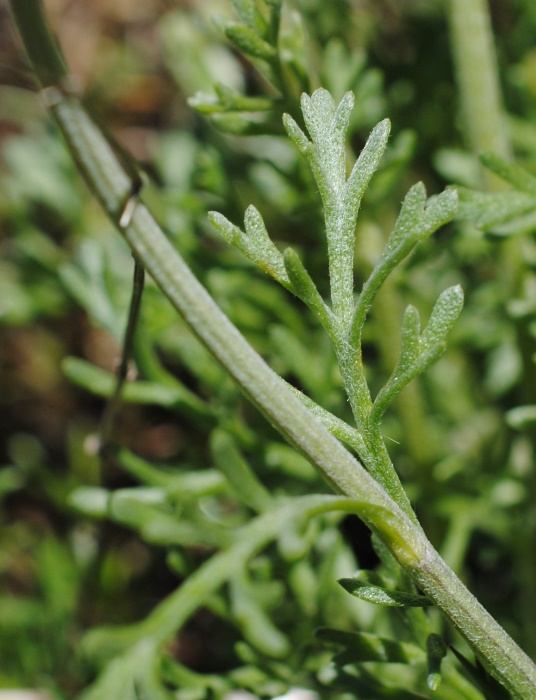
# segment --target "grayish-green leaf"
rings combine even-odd
[[[244,222],[246,233],[230,222],[221,214],[217,212],[209,212],[209,218],[211,222],[220,232],[229,243],[237,248],[252,262],[256,264],[286,287],[290,287],[290,281],[287,274],[282,254],[268,236],[262,217],[256,208],[251,205],[246,210]]]
[[[347,182],[346,199],[349,206],[358,206],[372,176],[378,168],[381,159],[386,148],[391,126],[389,119],[383,119],[372,131],[364,147],[355,163]]]
[[[439,297],[433,309],[428,323],[421,336],[422,346],[427,350],[434,346],[438,346],[445,343],[447,334],[450,332],[463,307],[464,299],[463,291],[460,285],[456,285],[443,291]]]
[[[314,282],[308,273],[295,250],[291,248],[287,248],[284,252],[283,257],[286,271],[293,288],[294,293],[307,304],[312,311],[319,317],[325,329],[330,330],[332,318],[331,311],[324,302]]]
[[[378,392],[370,416],[371,423],[377,425],[389,404],[393,399],[413,378],[422,373],[441,356],[446,347],[446,338],[462,310],[464,297],[461,287],[457,285],[442,292],[433,309],[428,323],[422,334],[419,334],[420,322],[417,310],[409,305],[404,314],[402,326],[402,339],[400,357],[390,377],[382,389]]]

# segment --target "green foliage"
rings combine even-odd
[[[459,187],[426,197],[443,186],[432,166],[439,145],[452,145],[452,126],[434,112],[435,96],[449,90],[449,78],[438,72],[423,91],[431,64],[425,37],[443,30],[434,13],[402,3],[382,16],[338,3],[297,2],[294,9],[275,1],[236,0],[234,20],[218,20],[219,36],[199,10],[171,9],[159,23],[167,66],[187,98],[203,119],[154,133],[150,168],[163,188],[146,187],[143,195],[187,261],[231,319],[327,429],[356,452],[366,468],[414,521],[413,503],[432,542],[530,652],[534,620],[534,385],[534,168],[527,150],[522,167],[487,154],[482,162],[513,188],[499,193]],[[386,543],[411,561],[416,541],[382,508],[324,495],[328,488],[304,456],[283,442],[238,391],[149,280],[134,352],[138,376],[126,384],[114,444],[104,460],[91,448],[105,400],[114,393],[113,350],[98,354],[102,334],[120,344],[131,281],[131,257],[79,187],[75,171],[56,133],[43,130],[41,114],[30,108],[19,132],[4,141],[0,210],[8,235],[2,267],[2,322],[12,357],[21,346],[30,360],[6,382],[11,397],[28,385],[38,410],[27,419],[19,409],[5,439],[1,488],[3,504],[1,609],[4,617],[2,685],[45,685],[55,697],[209,700],[239,690],[270,699],[302,686],[322,698],[497,698],[506,692],[469,659],[471,651],[439,617],[386,548]],[[420,58],[403,79],[390,56],[410,41]],[[57,402],[61,392],[62,439],[54,439],[42,412]],[[39,334],[17,346],[17,331],[29,332],[30,324],[52,325],[56,344]],[[386,536],[369,540],[352,519],[357,512]],[[387,47],[383,19],[400,42]],[[464,174],[467,161],[453,159],[448,168]],[[60,360],[64,381],[49,368]],[[480,235],[466,220],[495,237]]]

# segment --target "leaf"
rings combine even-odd
[[[426,596],[408,593],[403,591],[392,591],[379,586],[375,586],[355,578],[342,578],[337,581],[347,592],[354,596],[371,603],[392,607],[429,607],[435,605]]]
[[[212,454],[218,468],[222,471],[238,498],[255,511],[262,512],[270,505],[272,500],[270,494],[258,479],[248,463],[244,460],[231,436],[222,429],[215,429],[210,436],[210,445]]]
[[[242,251],[245,246],[245,235],[239,227],[231,223],[225,216],[218,212],[214,211],[209,211],[208,216],[209,220],[216,229],[218,230],[228,243]]]
[[[331,311],[322,298],[314,282],[308,273],[295,250],[291,248],[288,248],[284,251],[283,258],[286,271],[294,292],[320,319],[324,327],[329,331],[332,323]]]
[[[450,221],[458,210],[459,200],[456,190],[452,189],[448,189],[429,198],[424,211],[425,215],[419,233],[420,240],[423,240],[440,227]]]
[[[373,175],[376,171],[386,148],[390,132],[391,126],[389,119],[385,119],[375,126],[359,156],[355,163],[347,182],[346,200],[349,206],[353,203],[354,208],[358,202],[359,203]]]
[[[269,62],[274,60],[277,56],[277,52],[276,48],[266,41],[261,38],[257,33],[247,26],[239,23],[229,22],[224,28],[225,35],[243,52],[255,58],[261,59]]]
[[[304,155],[307,155],[311,149],[313,145],[296,122],[290,115],[285,113],[283,116],[283,124],[288,135],[295,144],[300,152]]]
[[[446,341],[446,337],[460,314],[463,307],[464,299],[463,291],[460,285],[456,285],[443,291],[439,297],[433,309],[428,323],[422,334],[421,339],[422,344],[425,349],[433,348],[433,346],[442,346]]]
[[[199,112],[205,114],[210,114],[230,112],[265,112],[274,110],[275,106],[275,100],[264,97],[250,97],[242,95],[241,93],[221,83],[216,83],[215,88],[216,96],[199,92],[195,96],[188,99],[188,104]]]
[[[306,127],[313,142],[318,142],[324,140],[329,136],[331,131],[330,127],[334,120],[336,109],[335,103],[329,92],[323,88],[319,88],[313,92],[310,96],[305,93],[301,94],[301,107]],[[339,117],[339,123],[344,115],[345,111],[344,109]],[[347,104],[349,98],[345,95],[346,101]],[[350,99],[354,99],[351,93],[346,94],[351,95]]]
[[[289,282],[282,255],[270,238],[266,229],[263,218],[257,209],[252,204],[246,209],[244,221],[246,232],[248,239],[248,250],[250,250],[252,255],[251,259],[259,265],[277,280],[288,284]]]
[[[443,639],[438,634],[432,633],[427,637],[426,644],[428,668],[427,683],[430,690],[434,691],[438,690],[440,684],[442,679],[440,670],[442,661],[445,657],[447,653],[447,648]]]
[[[319,628],[314,635],[322,642],[345,647],[344,651],[336,655],[334,662],[339,665],[344,665],[352,663],[376,662],[383,663],[398,663],[409,664],[423,659],[423,652],[416,645],[405,643],[368,633],[343,631],[330,628]]]
[[[245,233],[238,227],[231,223],[221,214],[217,212],[209,212],[209,219],[229,243],[241,251],[247,259],[259,266],[284,286],[290,288],[290,283],[283,260],[283,256],[269,237],[262,216],[254,206],[250,205],[245,212],[244,223],[246,231]]]
[[[464,298],[462,287],[457,285],[447,289],[441,294],[433,308],[429,321],[423,332],[419,335],[420,322],[418,312],[413,306],[408,306],[404,314],[402,324],[402,345],[399,359],[389,379],[376,396],[369,419],[372,424],[377,425],[389,404],[412,379],[422,373],[442,355],[446,348],[446,338],[462,310]]]
[[[177,381],[175,385],[167,385],[155,382],[138,380],[127,382],[122,389],[121,398],[125,403],[152,404],[191,413],[200,419],[208,419],[212,413],[205,403]],[[115,389],[117,379],[116,375],[80,358],[68,357],[63,360],[61,367],[63,374],[73,383],[91,393],[104,398],[109,398]]]
[[[247,580],[244,574],[239,574],[229,580],[229,586],[233,618],[239,623],[241,631],[248,642],[263,654],[273,658],[283,658],[289,655],[290,649],[290,640],[272,621],[268,610],[262,605],[263,601],[255,598],[255,592],[256,584]]]
[[[523,192],[536,196],[536,178],[524,169],[514,163],[510,163],[494,153],[485,153],[480,156],[481,163],[490,170],[510,184],[517,190]]]
[[[393,251],[404,250],[404,257],[418,241],[418,237],[416,232],[423,217],[424,208],[426,201],[426,190],[422,182],[418,182],[410,188],[404,199],[393,230],[389,238],[378,264],[383,260],[393,255]]]
[[[402,319],[401,342],[401,352],[399,364],[400,369],[408,367],[415,360],[419,353],[420,337],[420,318],[418,310],[410,304],[405,311]]]
[[[509,426],[517,430],[523,430],[536,423],[536,405],[526,405],[522,406],[519,406],[509,410],[505,415],[506,421]]]
[[[233,6],[242,21],[253,31],[259,36],[266,38],[267,34],[268,26],[266,21],[262,15],[258,10],[253,0],[231,0]]]
[[[93,518],[103,519],[107,517],[109,513],[109,504],[111,496],[111,492],[103,488],[99,487],[82,486],[75,489],[68,495],[68,504],[73,508],[80,512]]]
[[[486,193],[475,192],[459,187],[460,205],[457,216],[458,219],[471,219],[476,226],[484,231],[489,231],[495,227],[516,221],[525,214],[533,212],[536,208],[536,198],[524,192],[512,191],[508,192]]]

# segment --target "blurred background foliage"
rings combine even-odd
[[[138,381],[127,389],[116,431],[117,457],[102,465],[92,449],[125,326],[133,259],[80,181],[63,144],[31,88],[5,7],[1,10],[0,89],[0,465],[0,687],[42,686],[55,698],[72,697],[88,684],[96,670],[91,655],[78,652],[86,631],[99,625],[139,621],[227,541],[269,498],[329,491],[309,465],[281,442],[148,282],[135,354]],[[390,149],[366,196],[358,225],[357,284],[365,278],[376,260],[409,185],[421,178],[432,195],[451,183],[480,188],[480,165],[467,148],[453,72],[444,2],[437,0],[288,0],[279,41],[288,59],[284,100],[237,47],[227,21],[238,19],[228,1],[46,0],[47,12],[88,102],[150,177],[142,195],[197,275],[254,346],[282,376],[341,418],[351,419],[331,349],[315,320],[292,298],[225,244],[207,223],[206,212],[214,208],[238,224],[250,202],[260,210],[274,239],[297,248],[321,290],[325,290],[325,254],[319,202],[311,177],[280,127],[283,110],[297,118],[299,92],[324,86],[338,99],[349,89],[357,95],[348,148],[358,153],[373,125],[387,115],[394,122]],[[371,386],[379,388],[397,359],[401,313],[412,302],[426,316],[440,291],[461,282],[467,301],[446,356],[423,377],[406,389],[383,423],[394,461],[427,533],[451,566],[529,654],[536,655],[536,482],[534,464],[536,410],[536,245],[530,216],[481,231],[469,217],[450,225],[426,242],[382,290],[367,326],[365,356]],[[402,622],[392,611],[351,598],[336,585],[336,578],[378,566],[378,555],[357,519],[331,515],[282,530],[274,543],[209,596],[158,661],[162,677],[178,699],[221,697],[239,687],[260,698],[273,698],[291,685],[309,687],[323,697],[427,697],[425,656],[416,618]],[[532,0],[490,3],[510,133],[519,165],[536,174],[536,11]],[[402,665],[331,664],[333,636],[315,640],[316,628],[378,633],[414,646]],[[449,654],[437,698],[483,697]],[[432,614],[433,628],[465,653],[464,645]],[[384,579],[406,586],[400,572],[385,574]]]

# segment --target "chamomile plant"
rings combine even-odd
[[[411,187],[370,273],[357,286],[355,272],[356,228],[361,202],[386,150],[390,127],[386,119],[375,125],[356,162],[348,165],[347,132],[355,105],[352,91],[336,99],[325,89],[312,90],[297,44],[280,43],[281,2],[244,0],[233,0],[240,22],[224,26],[227,37],[252,60],[278,94],[264,100],[246,98],[220,86],[215,100],[198,97],[194,106],[207,113],[232,116],[219,124],[234,133],[286,133],[309,168],[321,201],[326,241],[328,292],[325,296],[294,248],[281,249],[271,238],[259,208],[247,207],[242,228],[215,211],[209,215],[213,226],[242,254],[305,304],[329,337],[352,414],[349,424],[280,377],[251,346],[198,280],[144,202],[125,162],[69,85],[65,60],[47,29],[39,0],[12,0],[11,8],[45,102],[83,175],[108,216],[156,285],[200,341],[247,397],[290,445],[266,451],[266,462],[279,459],[319,492],[310,494],[269,487],[252,464],[264,466],[248,424],[229,410],[228,393],[217,407],[174,382],[149,360],[145,366],[154,381],[127,383],[124,395],[165,406],[206,422],[212,468],[164,470],[115,445],[107,447],[116,464],[144,485],[119,489],[83,485],[73,489],[68,502],[80,515],[109,520],[135,531],[144,542],[167,549],[169,565],[181,582],[138,623],[91,629],[79,645],[99,674],[82,696],[86,700],[146,697],[152,700],[222,698],[240,687],[263,699],[280,696],[295,684],[308,687],[320,697],[382,697],[417,698],[436,691],[444,698],[500,697],[503,692],[528,700],[536,693],[536,667],[438,555],[421,526],[390,458],[381,424],[394,397],[441,356],[464,301],[458,284],[442,291],[424,323],[413,305],[402,316],[399,357],[379,389],[369,387],[363,348],[368,316],[389,276],[415,249],[455,215],[459,198],[453,189],[428,198],[423,183]],[[231,627],[236,635],[232,668],[221,674],[198,674],[173,658],[173,642],[200,608],[206,608]],[[357,515],[370,530],[379,567],[335,580],[341,564],[349,568],[337,524],[347,514]],[[433,608],[444,614],[479,660],[474,666],[457,649],[454,653],[474,682],[465,681],[448,652]],[[359,629],[365,603],[397,610],[402,621],[367,633]],[[97,372],[84,379],[88,389],[96,376],[102,395],[119,398],[111,380]],[[337,494],[329,495],[308,475],[311,464]],[[199,377],[211,372],[203,349],[196,358]],[[88,369],[69,365],[73,380]],[[350,618],[358,629],[339,629]],[[450,684],[439,685],[444,668]],[[258,111],[256,123],[243,115]],[[339,650],[331,664],[333,645]]]

